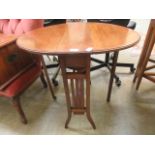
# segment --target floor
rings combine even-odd
[[[144,79],[138,92],[136,91],[134,86],[132,82],[133,78],[133,74],[129,73],[129,69],[121,68],[117,68],[117,72],[120,78],[121,78],[122,84],[119,88],[114,84],[110,103],[106,103],[107,88],[108,90],[109,72],[104,68],[97,71],[91,73],[91,113],[96,125],[97,129],[94,131],[84,115],[73,115],[71,122],[68,129],[65,129],[64,126],[67,116],[66,104],[63,85],[61,75],[58,76],[59,86],[54,88],[57,99],[58,100],[54,101],[53,100],[48,89],[43,89],[39,79],[22,95],[21,100],[23,108],[26,114],[29,121],[27,125],[23,125],[20,121],[18,115],[11,105],[9,101],[3,98],[0,98],[0,134],[23,134],[27,135],[31,134],[36,135],[50,135],[57,134],[61,135],[82,134],[84,135],[89,134],[95,134],[99,135],[106,134],[111,135],[115,134],[119,135],[126,134],[155,134],[155,98],[154,94],[155,90],[155,85],[150,82]],[[126,62],[132,62],[136,65],[139,57],[139,53],[136,48],[132,48],[120,53],[119,61]],[[136,30],[141,34],[145,34],[150,20],[139,20],[133,19],[137,22],[137,26]],[[50,77],[52,77],[54,70],[49,70]],[[46,56],[46,62],[49,63],[49,61]],[[134,54],[137,52],[138,54]]]

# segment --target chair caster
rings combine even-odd
[[[58,81],[54,79],[52,79],[52,81],[54,85],[54,86],[58,86]]]
[[[115,83],[117,87],[120,87],[121,85],[121,81],[118,79],[116,79]]]
[[[131,73],[134,73],[136,69],[133,67],[131,67],[130,70]]]

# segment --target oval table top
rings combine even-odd
[[[135,45],[140,39],[140,37],[138,33],[130,29],[120,26],[110,24],[98,23],[84,23],[76,22],[74,23],[70,23],[62,24],[51,26],[40,28],[29,32],[21,36],[17,39],[17,44],[19,47],[28,51],[42,54],[46,54],[57,55],[62,54],[89,53],[93,54],[102,53],[121,50],[126,49]]]

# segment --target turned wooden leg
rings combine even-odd
[[[27,119],[23,111],[21,106],[19,97],[15,97],[17,98],[13,98],[12,101],[13,105],[19,114],[21,119],[22,123],[27,124]]]
[[[43,83],[43,87],[46,88],[47,88],[47,84],[45,79],[44,76],[43,71],[40,76],[41,82]]]
[[[114,76],[115,75],[116,65],[119,52],[119,51],[115,52],[114,53],[113,62],[111,72],[109,84],[108,93],[107,98],[107,102],[111,101],[110,100],[112,88]]]

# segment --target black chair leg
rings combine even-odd
[[[47,84],[45,79],[44,76],[43,71],[40,76],[41,81],[42,81],[44,89],[45,88],[47,88]]]
[[[54,86],[58,86],[58,81],[56,79],[60,71],[60,67],[58,65],[58,68],[53,77],[52,76],[52,81],[54,85]]]
[[[108,54],[107,52],[105,55],[105,61],[104,61],[91,57],[91,61],[92,61],[99,64],[99,65],[92,66],[90,70],[91,71],[93,71],[104,67],[108,67],[107,68],[111,73],[111,70],[113,63],[109,62],[110,56],[109,52]],[[114,73],[114,76],[113,74],[115,81],[115,83],[118,87],[121,86],[121,82],[118,76]],[[117,64],[116,65],[117,67]]]

